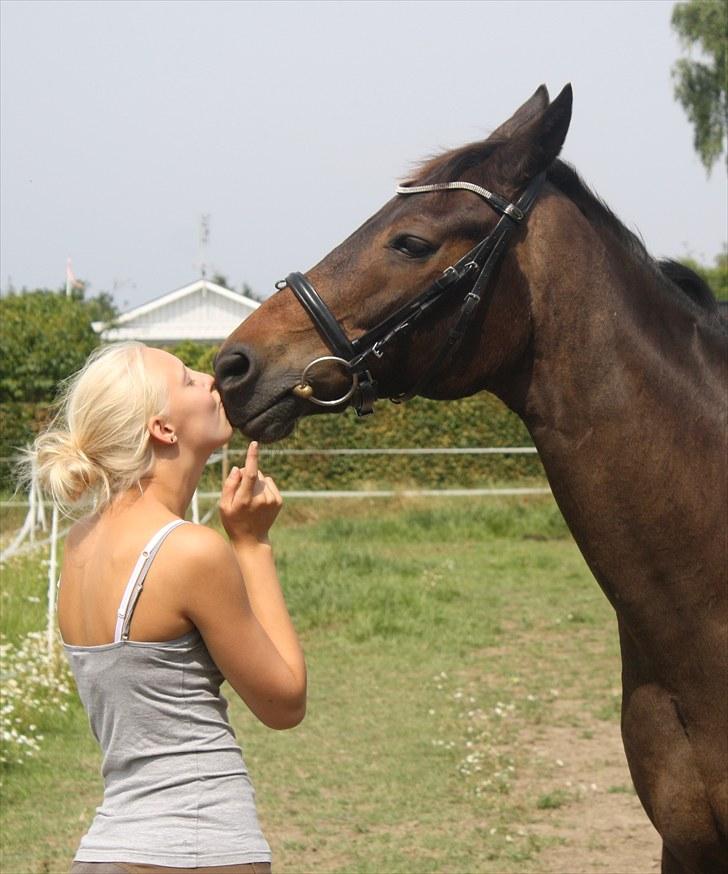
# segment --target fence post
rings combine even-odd
[[[47,525],[45,509],[45,505],[42,492],[36,478],[35,485],[37,492],[37,515],[38,521],[43,532],[47,532]]]
[[[192,513],[192,520],[194,524],[199,524],[199,515],[198,492],[196,488],[192,497],[191,507]]]
[[[224,484],[229,474],[229,466],[228,443],[225,443],[222,448],[221,482],[222,482],[221,489]]]
[[[36,466],[34,460],[31,469],[31,480],[29,490],[29,510],[28,517],[30,521],[29,534],[29,539],[31,543],[35,543],[35,535],[37,494],[36,479]]]
[[[54,648],[53,643],[55,628],[56,602],[57,556],[58,526],[58,517],[59,513],[57,505],[54,503],[52,513],[51,522],[50,551],[48,577],[47,637],[47,651],[48,663],[52,661]]]

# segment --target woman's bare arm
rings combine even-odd
[[[199,526],[187,540],[183,592],[184,612],[200,631],[215,662],[231,685],[261,721],[273,728],[289,728],[299,723],[305,714],[306,690],[306,672],[304,656],[286,606],[276,570],[268,532],[280,509],[282,501],[273,481],[259,473],[257,466],[257,445],[251,443],[244,470],[233,469],[224,486],[220,506],[221,518],[230,539],[230,545],[214,531]]]

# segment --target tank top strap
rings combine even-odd
[[[134,609],[150,567],[157,553],[165,539],[174,529],[183,524],[187,524],[185,519],[177,519],[167,524],[153,535],[138,558],[127,584],[117,613],[117,619],[114,638],[114,642],[128,639],[130,625]]]

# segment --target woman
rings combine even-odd
[[[305,712],[306,678],[304,658],[281,593],[268,534],[283,502],[274,482],[257,470],[257,445],[251,442],[243,471],[233,467],[223,487],[219,511],[229,540],[207,527],[186,523],[182,520],[210,453],[229,440],[232,432],[211,376],[190,370],[174,355],[133,342],[98,350],[67,386],[53,426],[36,440],[34,455],[39,475],[59,505],[75,507],[85,504],[90,512],[73,526],[67,538],[58,597],[58,619],[64,647],[103,757],[104,798],[74,857],[71,874],[134,872],[204,871],[234,874],[270,872],[270,849],[258,825],[252,788],[219,688],[224,678],[260,720],[275,729],[298,725]]]

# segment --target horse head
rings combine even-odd
[[[414,393],[441,399],[461,397],[487,387],[495,391],[522,371],[530,337],[529,290],[521,252],[528,238],[530,217],[525,214],[536,198],[541,178],[560,152],[570,122],[572,95],[568,85],[552,103],[543,85],[509,119],[485,139],[426,161],[414,178],[398,189],[398,193],[307,274],[292,274],[266,302],[228,337],[216,360],[216,377],[230,421],[248,436],[268,443],[290,434],[298,418],[321,412],[340,412],[353,403],[359,413],[370,411],[374,397],[404,398]]]

